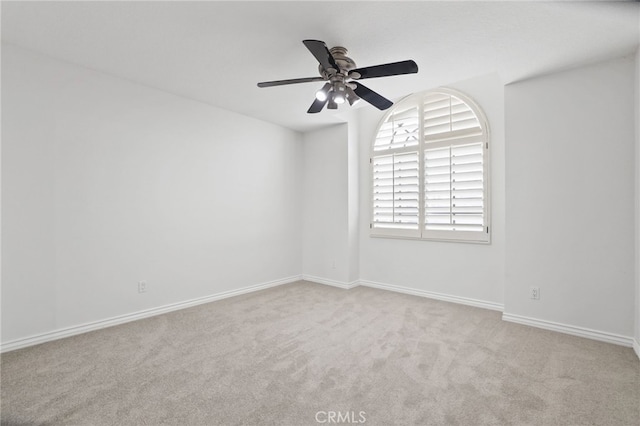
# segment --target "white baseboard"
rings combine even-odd
[[[345,282],[308,275],[296,275],[238,289],[145,310],[71,327],[56,330],[18,339],[0,344],[0,353],[6,352],[88,332],[129,322],[236,296],[302,280],[328,285],[348,290],[359,285],[466,305],[503,312],[503,305],[491,302],[456,296],[399,286],[364,280]],[[636,354],[640,359],[640,342],[634,338],[600,331],[511,314],[503,313],[502,319],[506,321],[549,330],[633,348]]]
[[[534,327],[590,339],[630,347],[634,346],[634,339],[631,337],[575,326],[527,317],[513,314],[503,313],[502,319],[506,321]]]
[[[237,289],[172,304],[162,306],[93,322],[65,328],[39,334],[3,343],[0,346],[0,353],[6,352],[51,341],[121,324],[166,313],[223,299],[298,281],[302,279],[302,275],[294,276]]]
[[[413,295],[439,300],[492,310],[498,311],[502,312],[504,308],[502,304],[469,298],[450,295],[434,292],[406,287],[365,280],[359,280],[357,284],[364,286]]]
[[[331,279],[308,275],[303,274],[302,277],[303,280],[336,287],[344,289],[350,289],[358,286],[358,281],[354,281],[349,283],[347,282],[339,281]]]

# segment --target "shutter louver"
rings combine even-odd
[[[483,142],[477,143],[466,145],[450,146],[425,150],[424,160],[425,198],[425,230],[470,231],[484,232],[484,211]]]
[[[481,130],[479,121],[472,109],[465,103],[461,100],[453,96],[444,94],[433,94],[426,97],[423,106],[424,110],[424,134],[426,139],[431,139],[435,136],[447,133],[472,129],[476,129]]]
[[[378,132],[374,146],[374,151],[379,151],[400,148],[419,146],[419,133],[420,127],[417,107],[398,112],[392,115],[383,123]]]
[[[417,230],[419,221],[419,157],[418,152],[411,152],[375,157],[372,162],[373,172],[373,228],[379,228],[412,229]]]

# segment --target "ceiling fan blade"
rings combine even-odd
[[[260,88],[285,85],[310,82],[325,81],[324,77],[310,77],[306,78],[301,78],[295,79],[281,80],[265,82],[261,82],[257,84]]]
[[[303,43],[318,61],[324,69],[328,71],[331,68],[339,72],[339,68],[329,50],[326,45],[323,41],[315,40],[303,40]]]
[[[326,99],[322,101],[317,99],[316,98],[308,110],[307,113],[317,113],[321,111],[324,107],[328,100]]]
[[[326,83],[318,92],[319,93],[323,92],[325,96],[324,100],[321,100],[316,98],[308,110],[307,113],[316,113],[320,112],[328,101],[328,93],[330,89],[331,85],[330,83]]]
[[[359,79],[363,79],[398,75],[409,74],[418,72],[418,65],[412,60],[404,61],[380,65],[360,68],[352,70],[350,74],[358,73],[360,77],[353,76],[353,78]]]
[[[353,89],[357,96],[379,109],[382,110],[386,110],[394,104],[389,100],[363,85],[357,82],[353,82],[350,84],[355,84],[357,88]]]

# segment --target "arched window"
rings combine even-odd
[[[459,92],[449,89],[437,89],[411,96],[395,104],[383,119],[378,128],[372,150],[371,162],[372,184],[372,209],[371,236],[401,237],[472,242],[489,242],[489,132],[487,122],[482,111],[470,98]]]

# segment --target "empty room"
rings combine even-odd
[[[113,425],[640,425],[640,3],[632,1],[335,1],[1,1],[1,166],[0,419],[2,426]]]

